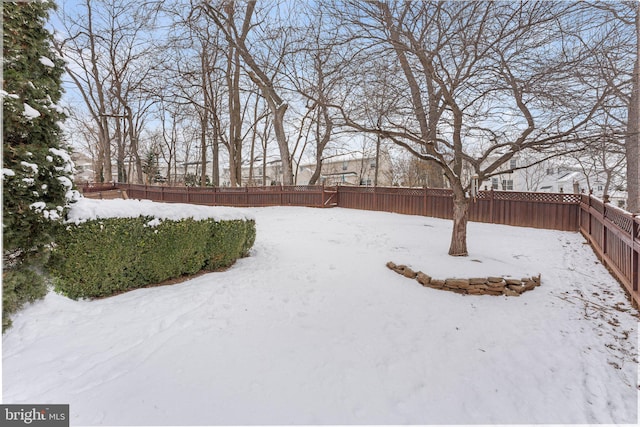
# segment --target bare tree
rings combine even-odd
[[[58,51],[68,59],[67,72],[80,92],[92,119],[99,129],[98,146],[98,171],[101,175],[98,180],[106,179],[111,180],[112,140],[115,140],[117,149],[118,180],[127,181],[124,164],[126,152],[132,156],[138,182],[143,182],[142,167],[138,146],[145,119],[153,103],[143,87],[154,67],[149,60],[154,47],[148,36],[155,26],[156,4],[149,2],[133,7],[131,0],[106,1],[87,1],[83,4],[84,9],[78,9],[73,16],[62,11],[61,18],[66,34],[60,35],[65,38],[57,42]]]
[[[61,55],[67,59],[66,71],[76,85],[97,128],[97,140],[95,178],[96,182],[112,181],[111,162],[111,139],[108,118],[108,103],[105,86],[108,72],[102,70],[98,62],[100,54],[100,38],[94,30],[94,13],[92,4],[90,0],[85,1],[86,14],[78,16],[67,14],[64,7],[60,16],[65,30],[65,34],[57,34],[54,40],[56,48]]]
[[[335,122],[330,104],[339,104],[348,93],[344,63],[347,62],[345,46],[337,43],[338,27],[326,25],[327,17],[322,8],[306,5],[303,9],[304,20],[316,24],[299,30],[300,36],[296,42],[288,76],[292,85],[303,100],[305,112],[300,121],[296,149],[303,142],[299,157],[301,160],[310,140],[313,142],[315,169],[307,184],[313,185],[317,183],[321,175],[325,149],[331,141],[335,130]]]
[[[609,132],[603,131],[599,140],[591,143],[588,148],[581,152],[574,154],[574,158],[582,170],[587,180],[588,189],[593,191],[592,177],[604,178],[603,189],[603,195],[610,195],[610,189],[614,184],[622,182],[623,171],[626,165],[625,158],[626,151],[624,144],[619,135],[611,131]]]
[[[472,176],[480,182],[502,172],[499,168],[518,153],[530,151],[557,155],[558,150],[571,150],[584,136],[587,126],[594,117],[607,90],[599,87],[587,88],[567,83],[568,70],[576,65],[577,53],[567,52],[556,39],[560,18],[570,12],[571,4],[540,2],[535,3],[426,1],[422,2],[354,2],[338,8],[370,43],[366,55],[394,55],[401,67],[406,92],[405,114],[390,117],[377,128],[351,118],[348,111],[343,112],[346,124],[362,131],[378,134],[400,145],[419,158],[436,162],[441,168],[453,191],[453,229],[449,255],[467,256],[466,231]],[[584,108],[576,111],[576,103]]]
[[[587,56],[579,68],[575,68],[575,74],[586,86],[592,82],[605,82],[609,90],[609,95],[603,104],[603,118],[594,125],[594,133],[599,135],[594,140],[594,146],[587,150],[595,158],[595,163],[605,168],[599,171],[609,177],[611,161],[604,163],[600,160],[605,150],[612,149],[609,157],[619,159],[619,141],[624,140],[624,150],[623,165],[616,165],[615,169],[626,164],[626,176],[628,195],[628,209],[633,212],[640,211],[639,173],[640,113],[638,92],[640,88],[639,50],[640,30],[640,3],[633,1],[609,2],[596,1],[582,3],[579,9],[582,15],[583,22],[578,21],[575,28],[569,30],[572,36],[580,43],[579,47]],[[581,161],[584,166],[584,158]]]
[[[625,144],[626,148],[627,166],[627,188],[628,194],[627,209],[634,213],[640,212],[640,3],[636,2],[634,6],[635,12],[634,22],[636,38],[636,46],[635,59],[632,77],[632,88],[628,111],[628,119],[626,138]]]
[[[161,81],[156,89],[156,93],[168,102],[175,104],[177,109],[181,105],[188,105],[198,121],[199,163],[198,167],[199,185],[207,185],[208,165],[211,164],[211,184],[219,185],[220,144],[228,146],[224,130],[226,126],[221,113],[225,108],[223,101],[225,89],[226,46],[222,45],[220,33],[201,9],[195,7],[193,0],[176,0],[164,2],[164,10],[167,17],[169,32],[162,48],[164,72]]]
[[[270,70],[277,72],[280,63],[284,60],[287,43],[287,31],[281,27],[275,26],[267,28],[263,28],[264,33],[278,32],[278,37],[262,37],[269,41],[272,48],[280,48],[272,63],[260,64],[253,46],[251,50],[246,43],[250,32],[261,26],[253,21],[256,8],[256,0],[251,0],[244,3],[244,15],[239,24],[235,23],[239,10],[235,1],[224,1],[218,4],[201,3],[201,6],[223,33],[229,45],[234,48],[246,67],[248,76],[258,86],[270,109],[277,143],[280,151],[284,184],[289,185],[293,184],[292,164],[284,122],[285,114],[288,108],[288,103],[284,101],[274,83],[275,74],[269,75]],[[275,45],[276,40],[279,44]]]

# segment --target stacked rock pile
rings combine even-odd
[[[420,271],[416,272],[406,265],[397,265],[391,261],[386,264],[389,269],[408,278],[417,280],[421,284],[426,287],[451,291],[462,294],[481,295],[495,295],[518,296],[525,292],[533,289],[541,284],[540,275],[518,279],[506,277],[489,277],[462,279],[458,278],[451,278],[442,280],[436,279]]]

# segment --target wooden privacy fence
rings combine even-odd
[[[336,187],[312,186],[280,186],[254,187],[183,187],[153,186],[130,184],[114,184],[117,188],[126,190],[128,197],[132,199],[146,199],[164,202],[199,204],[208,205],[244,207],[286,206],[327,207],[335,205],[336,193]],[[93,189],[101,187],[83,187],[83,191],[101,191]]]
[[[580,195],[571,194],[482,191],[469,205],[469,217],[470,221],[569,231],[578,231],[579,222],[578,218]],[[363,187],[339,187],[338,189],[338,206],[350,208],[401,213],[451,219],[453,210],[453,192],[447,189]]]
[[[587,195],[572,194],[487,191],[481,191],[470,204],[469,217],[471,221],[567,231],[580,231],[588,240],[597,255],[619,280],[630,294],[633,304],[637,306],[640,301],[640,293],[638,289],[638,253],[640,249],[640,218]],[[448,219],[452,218],[453,206],[452,191],[447,189],[367,187],[281,186],[232,188],[226,187],[183,187],[151,186],[131,184],[107,184],[81,187],[84,193],[104,191],[116,189],[125,190],[129,198],[168,202],[245,207],[277,206],[338,207],[418,215]]]
[[[614,274],[630,294],[633,303],[637,307],[640,302],[640,294],[638,286],[638,254],[640,250],[640,218],[593,197],[582,195],[580,203],[580,230],[590,243],[597,255],[602,261]]]

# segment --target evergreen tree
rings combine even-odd
[[[46,287],[40,270],[47,247],[51,244],[55,228],[63,218],[65,205],[77,197],[71,182],[73,166],[68,152],[62,145],[60,123],[66,117],[57,103],[62,96],[61,80],[64,62],[55,53],[50,44],[51,36],[44,26],[53,3],[43,2],[3,2],[3,59],[4,86],[1,94],[3,105],[3,329],[10,325],[9,315],[28,301],[32,301],[45,295]]]

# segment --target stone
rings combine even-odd
[[[532,277],[533,282],[538,286],[541,284],[541,275],[536,276]]]
[[[445,281],[444,280],[432,279],[431,280],[429,284],[430,287],[440,289],[444,287],[445,283]]]
[[[525,291],[524,286],[523,286],[520,284],[516,285],[507,285],[507,288],[520,294],[521,293]]]
[[[505,281],[507,285],[519,285],[523,282],[521,280],[510,278],[506,278]]]
[[[527,282],[523,282],[525,292],[526,291],[528,291],[534,289],[537,285],[534,281],[531,281]]]
[[[485,284],[489,281],[488,280],[487,278],[471,278],[470,277],[469,282],[471,285],[478,285]]]
[[[486,290],[491,289],[488,285],[484,284],[470,284],[469,289],[482,290]]]
[[[504,295],[509,296],[518,296],[521,294],[515,291],[509,288],[505,288],[503,292]]]
[[[390,269],[394,270],[397,266],[394,262],[388,261],[390,262],[387,262],[386,266]]]
[[[424,286],[428,286],[429,285],[431,281],[431,277],[426,274],[422,272],[418,272],[416,278],[418,282]]]
[[[484,290],[483,293],[485,295],[498,296],[503,295],[503,291],[501,290],[494,290],[488,289],[490,290]]]
[[[502,287],[506,286],[506,282],[503,280],[499,281],[501,282],[493,282],[489,281],[487,285],[491,288],[504,288]]]
[[[484,294],[484,290],[482,289],[477,288],[473,287],[469,287],[471,288],[467,289],[468,294],[475,295],[480,295]]]
[[[445,286],[456,289],[465,289],[469,288],[469,281],[466,279],[446,279],[445,282]]]
[[[502,277],[488,277],[488,282],[492,283],[496,283],[501,282],[504,280]]]
[[[405,267],[402,273],[405,277],[413,279],[414,278],[417,276],[417,273],[410,268],[405,266],[403,267]]]

